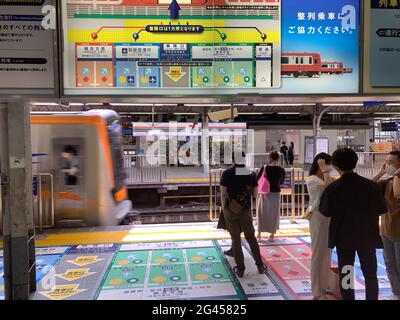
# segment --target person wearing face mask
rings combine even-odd
[[[382,241],[379,230],[379,217],[387,212],[387,207],[383,196],[377,183],[361,176],[354,172],[358,162],[358,155],[351,148],[342,148],[335,151],[332,156],[332,163],[334,167],[340,174],[340,178],[326,187],[321,197],[319,208],[319,212],[323,215],[331,218],[329,229],[329,248],[336,248],[339,271],[341,296],[343,300],[355,300],[355,284],[354,279],[351,275],[354,270],[355,259],[356,253],[359,259],[364,278],[367,300],[378,300],[379,294],[376,249],[383,247]]]
[[[332,251],[328,246],[328,241],[330,218],[323,216],[319,211],[319,205],[321,196],[326,187],[335,180],[331,175],[332,167],[331,162],[332,158],[329,154],[321,153],[315,157],[309,172],[309,177],[306,182],[308,192],[310,199],[308,208],[305,216],[310,222],[310,229],[312,253],[311,262],[311,280],[313,300],[326,300],[327,291],[334,280],[334,275],[331,269],[331,255]]]
[[[400,300],[400,151],[392,151],[388,156],[380,171],[373,179],[382,189],[385,197],[385,201],[388,208],[388,213],[382,216],[380,229],[384,248],[384,258],[387,272],[393,293],[389,300]],[[381,179],[387,174],[388,179]]]

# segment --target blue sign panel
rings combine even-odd
[[[160,87],[160,67],[146,66],[139,66],[139,87]]]
[[[137,65],[135,62],[129,61],[121,61],[117,60],[116,63],[115,69],[116,83],[119,87],[137,87]]]

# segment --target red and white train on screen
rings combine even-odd
[[[342,62],[335,61],[331,61],[327,62],[322,61],[320,53],[282,53],[281,60],[281,71],[282,75],[294,77],[307,76],[307,77],[320,76],[323,74],[335,74],[337,75],[354,72],[352,68],[345,68]]]

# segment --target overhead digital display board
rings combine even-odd
[[[0,94],[4,95],[13,94],[23,95],[24,94],[35,94],[48,95],[52,96],[56,94],[56,77],[54,65],[56,53],[55,43],[56,39],[56,17],[55,0],[0,0]]]
[[[243,93],[278,94],[355,94],[360,92],[359,38],[360,14],[360,0],[176,0],[104,0],[63,0],[64,56],[64,94],[132,95],[139,94],[201,94],[218,95]]]
[[[281,11],[280,0],[244,1],[222,0],[63,0],[64,58],[64,86],[66,94],[166,94],[219,93],[258,92],[280,87],[281,23]]]

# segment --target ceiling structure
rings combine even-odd
[[[393,102],[385,104],[378,103],[369,105],[365,105],[362,103],[324,103],[320,104],[308,103],[290,103],[246,104],[242,103],[232,104],[201,104],[195,103],[175,104],[171,103],[159,104],[133,103],[78,103],[74,102],[66,104],[64,103],[56,103],[36,102],[31,105],[31,110],[37,112],[76,112],[94,109],[111,109],[117,112],[131,113],[154,113],[158,114],[183,113],[201,113],[205,110],[212,111],[222,110],[230,108],[238,108],[239,113],[289,113],[312,114],[317,110],[319,112],[329,107],[329,113],[346,114],[356,113],[367,114],[365,115],[378,113],[393,114],[400,113],[400,103]]]

